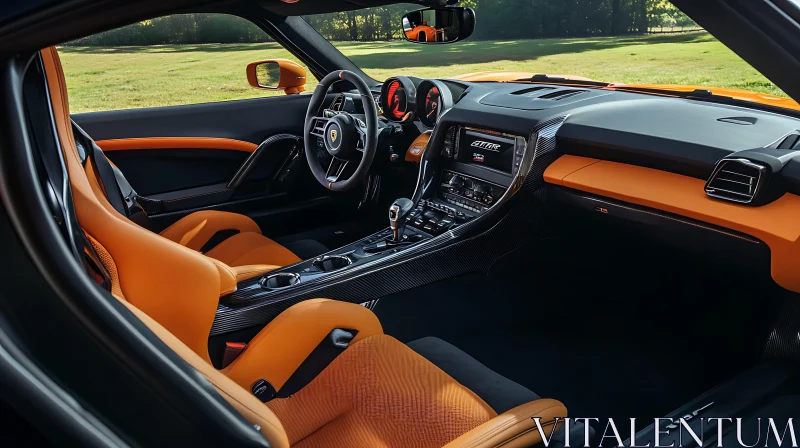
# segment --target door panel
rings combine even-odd
[[[140,195],[149,196],[216,184],[226,184],[250,154],[249,152],[211,149],[151,149],[116,151],[105,151],[105,145],[98,141],[98,146],[103,149],[106,155],[123,173],[132,186]]]
[[[286,96],[193,105],[76,114],[72,117],[98,144],[108,157],[122,172],[135,190],[147,199],[142,201],[150,218],[152,230],[158,231],[197,209],[213,209],[243,213],[253,218],[270,237],[314,228],[314,216],[325,216],[327,225],[339,218],[346,219],[358,199],[358,194],[337,194],[333,196],[313,179],[305,159],[302,141],[288,136],[273,144],[261,145],[267,138],[281,134],[301,136],[310,95],[288,95]],[[245,179],[231,183],[237,173],[249,165]]]

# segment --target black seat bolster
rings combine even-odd
[[[493,371],[463,351],[441,339],[433,337],[425,337],[408,343],[407,346],[431,362],[464,386],[471,390],[488,404],[496,413],[500,414],[517,406],[541,398],[525,387]]]

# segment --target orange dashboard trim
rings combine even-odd
[[[760,104],[778,107],[795,110],[800,110],[800,104],[791,99],[768,94],[735,89],[695,85],[661,84],[631,84],[613,83],[608,86],[608,89],[615,90],[625,90],[625,88],[648,89],[681,92],[692,92],[696,90],[703,90],[708,91],[715,95],[727,96],[739,100],[749,101]],[[664,92],[664,96],[674,96],[666,92]],[[655,95],[659,92],[653,92]]]
[[[430,133],[423,133],[416,137],[414,141],[410,145],[403,159],[407,162],[420,163],[422,155],[423,155],[426,148],[431,135]]]
[[[510,82],[530,79],[538,73],[519,71],[481,71],[457,75],[449,78],[450,79],[471,82]],[[595,81],[589,78],[573,75],[551,74],[546,74],[551,78],[559,78],[576,81]]]
[[[625,164],[569,155],[563,155],[545,170],[544,178],[546,182],[683,216],[740,232],[758,238],[769,246],[771,251],[771,275],[775,282],[788,290],[800,292],[800,225],[796,219],[800,214],[800,196],[788,193],[768,204],[758,207],[747,206],[710,198],[704,192],[705,181],[664,171]]]
[[[96,142],[99,147],[104,151],[140,150],[151,149],[208,149],[231,150],[247,152],[254,152],[258,145],[249,142],[238,140],[222,138],[202,137],[146,137],[144,138],[130,138],[101,140]]]

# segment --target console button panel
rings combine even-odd
[[[431,200],[420,200],[412,210],[407,217],[407,225],[411,226],[433,235],[438,235],[445,232],[455,226],[473,218],[474,216],[458,210],[454,207]]]
[[[489,208],[505,194],[506,188],[474,177],[452,171],[444,170],[442,175],[438,193],[439,198],[448,203],[459,206],[476,213],[483,213]]]

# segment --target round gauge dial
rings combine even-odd
[[[427,122],[435,123],[438,120],[439,112],[441,109],[441,94],[439,90],[435,85],[427,92],[425,100],[424,107],[425,118]]]
[[[416,107],[417,105],[417,115],[422,124],[430,128],[434,127],[446,110],[453,106],[453,97],[450,89],[444,82],[437,80],[424,80],[420,84],[417,90]]]
[[[381,89],[381,104],[383,112],[383,116],[390,121],[405,123],[411,121],[416,113],[418,113],[416,102],[417,91],[415,85],[410,78],[401,76],[387,79],[384,83]]]
[[[383,111],[398,120],[401,120],[405,116],[407,108],[407,96],[406,92],[399,80],[392,80],[389,85],[387,91],[387,110]]]

